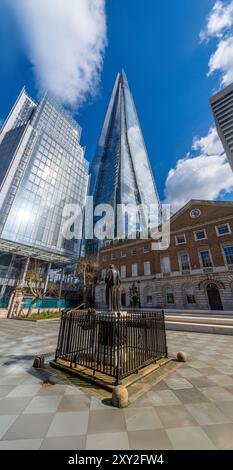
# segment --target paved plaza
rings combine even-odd
[[[45,379],[46,371],[39,375],[32,367],[33,357],[39,353],[53,354],[55,350],[59,325],[59,321],[39,323],[1,319],[0,324],[0,449],[171,449],[233,449],[233,337],[207,334],[167,331],[169,354],[175,355],[180,350],[187,351],[190,360],[174,371],[162,381],[146,392],[126,409],[122,410],[113,408],[103,403],[101,399],[71,385],[56,383],[48,387],[43,386],[43,373]]]

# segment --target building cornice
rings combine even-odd
[[[112,244],[111,246],[105,247],[100,250],[100,254],[114,251],[121,250],[126,247],[128,247],[147,244],[149,243],[153,243],[157,240],[156,239],[150,238],[146,239],[142,239],[128,240],[121,242],[118,244]],[[226,221],[227,220],[233,220],[233,214],[232,216],[226,215],[226,216],[218,218],[208,221],[200,223],[193,225],[184,226],[176,230],[171,230],[170,235],[173,235],[187,231],[191,231],[202,227],[211,225]],[[124,258],[123,256],[122,261]],[[233,207],[233,202],[232,205]],[[161,235],[162,237],[162,232]]]

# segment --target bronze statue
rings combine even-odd
[[[120,309],[121,304],[120,299],[120,288],[121,282],[120,275],[118,270],[115,266],[111,264],[107,270],[106,277],[105,276],[106,290],[106,303],[110,311],[119,311]]]

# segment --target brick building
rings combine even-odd
[[[102,307],[105,303],[105,286],[104,282],[105,270],[112,262],[120,270],[122,281],[122,306],[129,306],[132,298],[130,294],[133,284],[138,292],[139,303],[141,307],[148,308],[152,307],[178,309],[233,310],[233,202],[216,202],[196,200],[192,200],[171,217],[171,240],[169,248],[164,251],[152,251],[153,240],[130,240],[118,243],[114,243],[102,249],[100,253],[101,274],[102,279],[98,284],[96,290],[96,304]]]

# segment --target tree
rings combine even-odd
[[[91,299],[91,303],[94,303],[94,291],[95,285],[99,275],[99,261],[97,257],[91,256],[84,256],[79,260],[77,265],[76,274],[79,278],[82,286],[83,296],[83,302],[86,304],[89,298]]]
[[[48,282],[46,293],[44,290],[45,281],[44,276],[41,272],[41,265],[40,261],[35,259],[30,261],[29,268],[26,276],[25,283],[27,285],[17,285],[13,291],[11,297],[8,307],[8,317],[10,318],[16,316],[23,316],[30,317],[35,306],[38,300],[45,298],[46,294],[56,297],[58,296],[60,290],[59,285],[54,282]],[[26,294],[31,294],[33,298],[26,314],[24,316],[23,305],[23,299]]]
[[[58,297],[59,293],[59,284],[49,281],[51,282],[48,282],[47,290],[46,291],[45,295],[49,294],[50,296],[54,297]]]
[[[59,285],[54,282],[50,281],[47,286],[46,293],[44,290],[44,284],[45,282],[44,275],[41,274],[41,263],[37,260],[32,260],[34,261],[30,264],[26,279],[26,283],[30,293],[33,295],[33,299],[30,305],[26,316],[29,317],[31,316],[33,308],[36,304],[38,300],[41,300],[45,298],[47,294],[54,297],[58,297],[60,289]]]
[[[37,260],[33,260],[30,265],[29,268],[26,279],[26,283],[29,290],[33,297],[33,299],[29,307],[26,317],[30,317],[32,313],[33,307],[36,305],[37,301],[43,298],[43,291],[42,287],[43,277],[40,272],[40,262]]]

